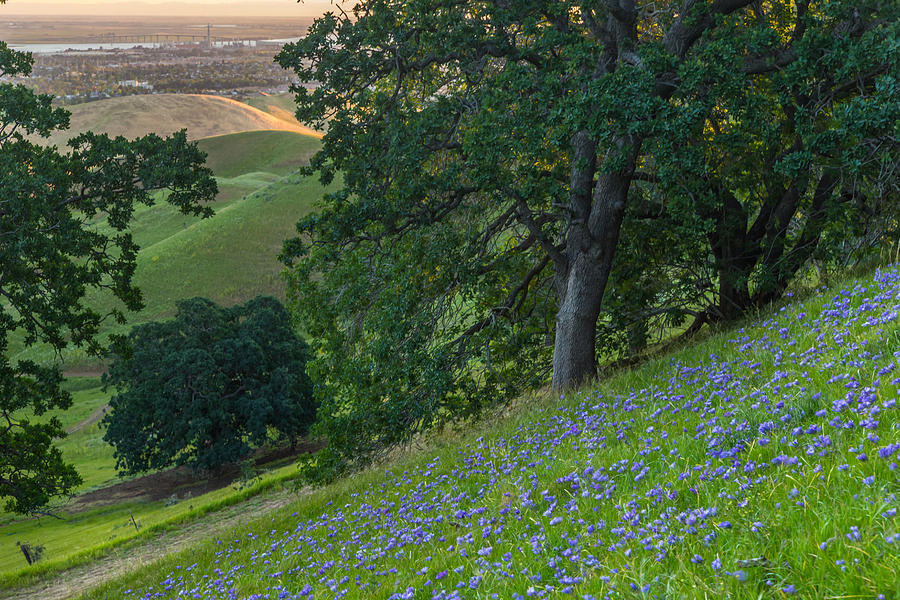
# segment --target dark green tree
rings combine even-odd
[[[285,246],[284,259],[291,267],[294,310],[318,344],[311,369],[330,395],[319,413],[330,446],[318,466],[337,470],[436,423],[475,412],[486,403],[543,380],[551,368],[553,388],[571,387],[596,375],[598,326],[610,299],[608,285],[636,187],[643,182],[678,181],[675,171],[697,177],[696,164],[673,166],[682,151],[694,147],[719,99],[780,94],[766,82],[793,64],[827,53],[829,44],[852,45],[862,38],[896,40],[895,23],[877,18],[879,9],[855,11],[849,2],[804,3],[733,0],[641,2],[626,0],[364,0],[317,19],[303,40],[285,47],[278,60],[315,88],[296,87],[299,119],[329,129],[313,165],[326,182],[341,174],[344,189],[326,197],[320,212],[299,223],[299,237]],[[677,243],[672,256],[709,250],[699,232],[708,217],[675,220],[692,231],[689,240],[666,230]],[[631,273],[632,291],[646,303],[660,299]],[[773,163],[762,160],[748,177],[767,178]],[[853,79],[834,65],[836,82]],[[805,89],[801,65],[793,87]]]
[[[683,123],[682,130],[693,132],[678,152],[653,151],[652,178],[635,185],[627,217],[645,223],[641,243],[629,260],[666,265],[653,271],[663,294],[656,294],[648,305],[632,297],[631,308],[634,313],[655,314],[667,306],[695,315],[691,331],[703,323],[732,319],[778,299],[811,258],[823,264],[846,261],[847,248],[865,247],[891,231],[898,198],[897,176],[900,152],[900,104],[897,100],[900,69],[900,5],[880,2],[811,4],[798,2],[795,14],[762,9],[758,16],[781,24],[774,29],[786,41],[780,61],[758,70],[751,88],[743,86],[745,58],[731,50],[734,40],[709,41],[709,59],[697,61],[694,76],[705,83],[694,87],[688,100],[697,108]],[[731,37],[745,36],[750,46],[759,31],[733,30]],[[676,231],[680,241],[669,239]]]
[[[70,345],[84,347],[97,354],[103,350],[97,335],[104,318],[123,319],[123,311],[141,308],[141,294],[132,284],[137,248],[127,230],[136,203],[153,204],[163,190],[167,200],[187,214],[210,214],[200,203],[214,199],[217,187],[210,171],[203,166],[204,155],[181,133],[165,140],[153,135],[132,141],[87,133],[74,137],[66,151],[38,145],[31,140],[68,126],[68,113],[52,106],[50,96],[37,95],[24,86],[0,82],[0,423],[0,497],[7,498],[6,509],[24,514],[46,505],[52,497],[70,492],[81,481],[73,466],[66,464],[52,440],[65,436],[58,418],[36,420],[48,410],[69,408],[72,398],[60,388],[61,378],[57,368],[10,358],[10,337],[16,334],[19,345],[47,344],[58,352]],[[29,75],[33,61],[30,55],[13,51],[0,41],[0,76]],[[106,289],[121,301],[123,308],[104,315],[83,302],[90,289]]]
[[[667,140],[649,140],[642,178],[632,184],[618,256],[604,303],[601,331],[605,350],[623,353],[639,350],[655,333],[662,336],[691,319],[688,334],[706,323],[734,319],[780,298],[798,274],[815,261],[816,270],[843,267],[848,261],[864,259],[885,239],[896,238],[898,188],[900,105],[897,101],[900,57],[897,3],[831,3],[820,5],[799,2],[795,12],[779,13],[773,7],[758,11],[758,18],[770,20],[785,43],[780,60],[762,68],[755,64],[752,88],[745,85],[746,56],[734,52],[734,41],[743,36],[748,47],[762,31],[735,27],[722,39],[710,39],[691,71],[696,83],[685,99],[694,109],[683,112],[678,128],[685,132],[677,152],[666,151]]]
[[[187,465],[198,471],[210,471],[246,458],[254,448],[277,439],[294,441],[307,432],[316,415],[310,382],[304,373],[308,350],[306,343],[292,330],[290,316],[278,300],[260,296],[242,305],[224,308],[204,298],[181,301],[173,320],[139,325],[129,334],[127,344],[120,346],[103,382],[117,389],[110,402],[111,411],[101,421],[107,428],[104,439],[114,446],[118,470],[130,474],[177,465]]]

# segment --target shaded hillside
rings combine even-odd
[[[258,131],[225,135],[198,141],[201,148],[208,153],[208,163],[216,174],[220,190],[213,217],[203,220],[181,214],[167,203],[136,207],[131,233],[140,247],[135,281],[144,294],[145,310],[129,316],[125,326],[106,321],[104,332],[126,332],[132,325],[169,316],[180,299],[201,296],[229,305],[263,294],[283,297],[282,265],[277,260],[283,241],[294,234],[297,220],[310,211],[325,190],[316,179],[292,174],[299,165],[306,164],[318,147],[319,139],[289,131]],[[64,361],[67,369],[93,369],[97,360],[75,350],[65,354]],[[19,338],[14,336],[13,355],[43,361],[53,359],[47,348],[38,347],[20,352]],[[96,292],[88,297],[91,304],[108,310],[119,304],[107,294]]]
[[[319,138],[290,131],[261,130],[211,137],[198,141],[200,148],[208,154],[207,164],[218,177],[235,177],[242,174],[261,171],[282,175],[289,173],[308,163],[310,158],[320,147]]]

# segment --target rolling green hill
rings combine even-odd
[[[87,128],[131,136],[153,131],[161,134],[187,126],[192,135],[238,131],[197,139],[221,190],[214,203],[215,215],[208,219],[185,216],[161,199],[155,206],[136,206],[131,232],[140,249],[135,279],[144,294],[145,309],[128,316],[124,326],[107,321],[103,333],[126,333],[134,324],[169,317],[180,299],[203,295],[225,305],[240,302],[262,293],[283,298],[282,265],[276,260],[284,239],[294,235],[296,221],[311,210],[324,190],[315,178],[301,177],[297,172],[319,148],[320,138],[295,124],[235,101],[205,97],[147,96],[73,107],[74,130]],[[104,441],[99,422],[109,398],[96,377],[70,377],[66,384],[75,397],[72,409],[54,412],[70,435],[58,444],[66,459],[74,464],[84,480],[79,497],[63,506],[65,518],[25,519],[0,513],[0,578],[20,568],[21,555],[14,541],[40,539],[56,566],[88,548],[117,543],[144,533],[149,528],[231,503],[294,473],[292,465],[277,469],[254,489],[233,490],[230,480],[217,483],[196,483],[188,476],[166,472],[124,483],[116,477],[113,451]],[[98,373],[103,367],[98,359],[75,349],[62,354],[62,366],[70,373]],[[12,358],[54,362],[59,359],[46,347],[16,348],[13,338]],[[169,499],[145,496],[161,489],[174,489],[181,497],[193,493],[190,502],[173,504]],[[111,296],[97,292],[86,298],[91,305],[107,311],[118,304]],[[129,523],[133,517],[141,527],[139,532]]]
[[[176,300],[202,295],[224,304],[241,302],[261,293],[283,298],[282,266],[276,259],[283,241],[294,234],[296,220],[309,212],[324,190],[315,178],[307,178],[294,174],[296,168],[307,163],[319,144],[318,138],[291,131],[267,130],[236,133],[199,140],[199,145],[208,155],[208,162],[217,177],[220,193],[215,205],[216,216],[204,220],[185,216],[164,202],[148,207],[137,207],[132,229],[133,236],[141,248],[135,280],[144,294],[145,310],[129,316],[125,326],[108,323],[106,333],[123,332],[135,324],[172,315]],[[67,370],[92,370],[98,362],[76,349],[63,355]],[[12,353],[18,358],[54,359],[45,348],[38,347]],[[116,304],[107,294],[93,293],[88,300],[92,305],[108,309]]]
[[[320,144],[318,138],[292,131],[268,130],[235,133],[199,140],[220,187],[213,217],[204,220],[183,215],[166,203],[137,207],[131,233],[141,248],[135,280],[144,295],[145,309],[129,316],[125,326],[108,322],[104,333],[126,333],[132,325],[172,315],[177,300],[202,295],[224,304],[238,303],[261,293],[283,298],[282,266],[276,259],[283,241],[294,234],[296,221],[311,210],[324,190],[317,180],[295,174],[298,167],[307,163]],[[0,578],[21,567],[15,540],[40,539],[56,564],[98,544],[111,544],[138,534],[132,527],[122,527],[133,515],[144,528],[231,502],[252,492],[225,487],[194,495],[191,502],[174,505],[162,499],[120,495],[108,486],[118,482],[112,450],[103,440],[103,432],[98,423],[109,397],[96,377],[70,377],[66,384],[76,400],[72,408],[43,417],[58,416],[70,435],[58,444],[65,457],[75,465],[84,480],[79,493],[93,492],[75,501],[76,509],[63,519],[24,519],[0,513]],[[70,372],[97,373],[102,366],[96,358],[75,349],[63,355],[63,366]],[[30,358],[45,362],[56,360],[46,347],[20,350],[13,357]],[[110,309],[116,304],[110,296],[94,292],[87,300],[96,307]],[[294,468],[288,465],[274,475],[276,479],[293,475]],[[98,494],[107,498],[101,503],[83,500]],[[155,484],[135,484],[135,488],[143,492]],[[259,485],[270,486],[275,481],[270,477]],[[73,525],[80,533],[72,540]]]
[[[285,175],[308,163],[312,155],[318,150],[320,143],[317,138],[288,131],[260,130],[206,138],[198,141],[199,147],[208,154],[207,164],[219,178],[233,178],[247,173],[262,172]]]
[[[292,94],[265,95],[254,96],[245,100],[245,103],[285,121],[299,124],[294,115],[296,108]]]

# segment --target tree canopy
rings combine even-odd
[[[107,428],[104,439],[113,446],[119,471],[130,474],[177,465],[186,465],[198,471],[210,471],[248,457],[253,449],[278,438],[294,441],[306,432],[316,416],[310,381],[305,374],[308,346],[292,329],[290,315],[275,298],[260,296],[242,305],[226,308],[200,297],[179,302],[174,320],[141,324],[132,330],[125,345],[120,346],[103,381],[117,390],[110,402],[111,411],[101,421]]]
[[[38,510],[54,496],[70,492],[81,480],[72,466],[66,464],[52,440],[65,436],[58,418],[39,418],[49,410],[69,408],[73,399],[60,388],[61,377],[56,367],[10,358],[11,335],[26,345],[45,344],[59,352],[69,345],[80,346],[99,354],[103,347],[97,335],[105,318],[124,319],[124,311],[141,308],[140,291],[132,285],[137,249],[127,229],[136,204],[154,204],[162,191],[166,200],[187,214],[207,215],[211,210],[201,205],[218,193],[211,172],[203,166],[204,156],[182,133],[166,139],[153,135],[134,140],[87,133],[72,139],[65,150],[38,145],[34,140],[68,126],[68,112],[52,106],[52,97],[36,94],[26,86],[0,83],[0,418],[0,496],[7,499],[6,509],[22,513]],[[16,52],[0,41],[0,76],[29,75],[33,60],[29,54]],[[89,289],[106,289],[121,301],[121,308],[104,315],[83,302]]]
[[[484,405],[551,378],[554,388],[568,388],[596,375],[599,342],[629,333],[656,311],[679,324],[688,315],[729,318],[783,293],[786,283],[839,219],[846,223],[862,196],[861,182],[895,161],[898,35],[895,3],[699,1],[641,3],[623,0],[550,1],[365,0],[317,19],[304,39],[285,47],[278,61],[314,87],[296,87],[299,119],[328,130],[313,166],[326,182],[341,174],[343,189],[326,197],[321,211],[298,224],[299,236],[286,244],[283,256],[291,271],[292,308],[317,344],[311,370],[328,393],[319,415],[330,445],[317,466],[337,471],[429,426],[478,411]],[[697,264],[713,277],[709,286],[698,280]],[[616,261],[619,251],[640,260]]]
[[[775,28],[783,41],[779,66],[746,81],[747,57],[734,54],[730,42],[710,43],[712,54],[693,69],[696,76],[706,80],[684,99],[700,109],[683,122],[684,136],[677,151],[665,152],[649,147],[647,177],[632,187],[624,227],[638,240],[619,258],[614,288],[624,291],[607,302],[631,317],[618,320],[634,324],[650,315],[691,316],[693,330],[706,322],[732,319],[779,299],[810,258],[825,266],[862,256],[887,235],[896,237],[899,104],[896,100],[900,58],[897,51],[896,5],[798,4],[797,25]],[[628,273],[630,263],[642,264],[641,273]]]

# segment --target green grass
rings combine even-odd
[[[198,144],[201,150],[208,153],[207,165],[220,177],[235,177],[243,174],[261,171],[283,175],[291,173],[298,167],[308,164],[310,158],[320,148],[320,141],[316,138],[289,131],[252,131],[241,133],[201,139]]]
[[[66,410],[56,410],[45,413],[46,417],[53,416],[59,418],[64,429],[68,429],[82,422],[101,406],[105,405],[108,400],[108,394],[102,391],[102,385],[99,377],[76,376],[67,378],[62,387],[73,395],[73,406]]]
[[[385,598],[412,585],[421,591],[415,597],[428,598],[424,582],[446,568],[445,590],[462,583],[464,598],[507,598],[556,585],[547,597],[567,597],[555,581],[560,566],[580,576],[571,596],[642,598],[785,598],[789,584],[804,598],[900,598],[900,553],[883,538],[898,532],[898,519],[884,511],[896,507],[900,484],[885,460],[857,460],[860,447],[875,455],[875,448],[900,440],[895,409],[885,410],[876,429],[827,429],[833,444],[824,458],[790,446],[789,428],[827,425],[833,401],[848,393],[843,381],[828,381],[836,373],[855,373],[864,386],[875,375],[872,363],[858,364],[862,348],[887,351],[878,364],[892,362],[900,327],[897,320],[875,328],[860,319],[847,323],[843,340],[822,347],[818,370],[792,361],[818,344],[817,335],[831,336],[842,328],[815,331],[794,326],[801,311],[815,317],[831,292],[779,312],[777,324],[748,324],[743,331],[728,330],[560,399],[551,393],[523,400],[504,414],[431,437],[423,451],[407,451],[387,464],[315,491],[299,502],[218,540],[212,539],[84,594],[84,598],[112,600],[171,578],[180,580],[173,591],[200,586],[212,599],[213,568],[227,573],[225,586],[241,598],[264,591],[297,593],[308,582],[318,598],[331,598],[324,582],[358,574],[375,587],[359,592],[351,581],[346,598]],[[718,512],[695,536],[671,518],[669,533],[682,537],[659,562],[634,539],[617,549],[611,527],[634,529],[631,518],[649,524],[665,510],[686,511],[716,506]],[[755,434],[742,437],[736,429],[728,444],[751,440],[733,474],[705,479],[705,469],[729,468],[729,458],[709,458],[709,437],[695,437],[695,431],[708,431],[713,414],[723,426],[747,425]],[[774,434],[772,444],[756,444],[756,428],[766,420],[750,395],[762,391],[785,403],[780,414],[791,414],[789,425]],[[688,374],[674,365],[710,364],[711,355],[735,363],[728,394],[743,400],[726,402],[725,394],[708,396],[709,373]],[[510,577],[486,576],[476,591],[468,589],[469,578],[483,567],[474,550],[492,543],[491,562],[510,552]],[[606,485],[616,484],[612,502],[585,487],[572,487],[565,478],[590,466],[609,474]],[[400,507],[417,506],[421,497],[437,504],[453,497],[457,507],[477,513],[434,522],[435,508],[396,514]],[[600,402],[617,403],[614,423],[591,429],[576,414],[604,414]],[[575,547],[600,559],[592,568],[548,558]],[[542,493],[554,495],[566,520],[553,526]],[[377,531],[371,519],[358,518],[366,506],[383,507],[386,516]],[[642,479],[614,465],[645,460],[650,475]],[[733,338],[774,339],[772,347],[739,349]],[[392,536],[424,527],[433,537],[418,544]],[[368,573],[352,566],[364,557],[379,569],[396,568],[396,575]],[[655,392],[679,385],[676,413],[670,399],[656,400]],[[504,532],[481,542],[482,525],[503,522]],[[886,381],[881,382],[880,401],[897,397],[897,385]],[[772,466],[782,452],[799,458],[795,465]],[[541,531],[540,554],[533,553],[528,539]],[[532,490],[532,509],[520,500],[521,487]],[[299,534],[306,537],[297,556],[291,554]],[[657,494],[671,491],[677,495],[658,504]],[[650,597],[631,589],[650,584]],[[468,533],[476,534],[474,545],[459,540]],[[358,545],[356,535],[372,540],[372,546]],[[848,536],[858,526],[863,542]],[[703,538],[710,532],[718,537],[707,545]],[[268,569],[292,575],[273,578]],[[866,440],[868,433],[880,435],[881,441]],[[782,340],[778,331],[783,325],[789,332]],[[542,577],[527,582],[521,573]],[[768,466],[746,472],[748,464]],[[718,577],[711,564],[722,561]],[[666,453],[651,450],[661,442]],[[620,408],[627,397],[634,407]],[[829,409],[824,418],[814,412]],[[623,516],[632,507],[635,517]],[[619,440],[617,430],[629,432]]]
[[[193,497],[182,495],[177,499],[148,502],[118,503],[73,514],[60,512],[61,517],[43,516],[0,525],[0,591],[29,584],[68,568],[91,561],[107,554],[110,550],[137,543],[168,528],[184,524],[221,509],[273,490],[282,488],[296,476],[296,465],[288,464],[269,470],[257,481],[243,488],[237,485],[227,486],[206,494]],[[45,546],[41,562],[27,567],[16,541]],[[138,525],[137,530],[132,523],[132,517]]]
[[[115,478],[114,463],[112,449],[102,439],[103,433],[97,422],[79,428],[56,443],[66,461],[76,466],[84,481],[77,491],[81,492],[99,487],[106,483],[114,482]],[[99,377],[73,377],[66,380],[63,387],[72,394],[73,404],[69,409],[63,410],[57,409],[49,411],[34,419],[40,423],[54,417],[59,419],[64,430],[69,431],[81,424],[109,401],[109,392],[103,392]],[[0,511],[0,526],[20,519],[20,517]]]
[[[296,466],[282,462],[268,467],[260,481],[244,489],[228,486],[212,492],[191,498],[176,491],[181,500],[173,504],[163,500],[151,502],[131,500],[71,513],[65,500],[50,507],[55,515],[30,518],[0,512],[0,588],[23,584],[43,575],[51,574],[65,568],[91,560],[122,544],[159,531],[163,527],[196,519],[210,512],[236,503],[273,488],[296,476]],[[65,459],[75,465],[84,481],[76,493],[83,493],[128,480],[117,477],[114,466],[113,449],[103,441],[103,430],[97,422],[69,435],[57,443]],[[65,386],[73,395],[73,407],[68,411],[49,411],[41,419],[58,416],[66,429],[80,423],[108,401],[109,392],[103,392],[98,378],[78,377],[67,380]],[[45,546],[44,559],[34,567],[27,567],[16,544],[17,540]],[[130,521],[133,515],[141,529],[135,530]]]

